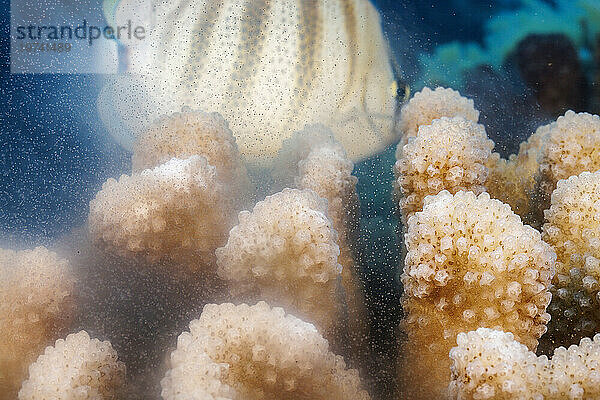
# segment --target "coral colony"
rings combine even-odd
[[[518,154],[505,161],[495,154],[471,102],[448,88],[419,92],[401,111],[405,145],[398,148],[396,192],[407,254],[401,279],[404,289],[402,304],[406,314],[400,328],[407,336],[400,349],[399,378],[406,398],[589,398],[600,396],[600,354],[599,323],[600,238],[596,226],[600,218],[600,172],[587,172],[600,166],[600,157],[594,150],[600,137],[600,117],[569,112],[550,125],[540,127]],[[349,362],[359,365],[364,352],[344,344],[361,328],[344,322],[344,318],[363,320],[362,290],[351,258],[356,197],[351,161],[324,126],[308,126],[283,144],[274,176],[287,187],[235,216],[239,207],[231,199],[249,186],[231,131],[221,116],[188,110],[157,122],[140,140],[133,157],[135,172],[107,182],[90,205],[89,236],[101,249],[128,258],[144,258],[148,263],[167,260],[196,274],[222,280],[241,304],[210,304],[179,338],[161,383],[163,399],[258,398],[312,398],[363,399],[370,398],[357,370],[350,369],[331,349],[342,352]],[[2,252],[2,388],[24,399],[117,398],[126,388],[124,366],[109,343],[91,339],[85,331],[59,339],[53,347],[43,348],[61,332],[67,332],[73,308],[73,275],[68,262],[43,247],[32,250]],[[523,223],[516,210],[534,219],[530,205],[546,205],[541,232]],[[553,337],[558,346],[551,359],[533,354],[544,334]]]
[[[165,400],[284,399],[297,400],[441,399],[600,399],[600,116],[569,111],[550,124],[539,127],[521,147],[519,153],[503,160],[494,149],[472,101],[449,88],[425,88],[399,109],[395,135],[397,143],[394,189],[404,261],[400,272],[404,317],[397,331],[400,341],[397,370],[398,393],[375,394],[372,381],[365,295],[355,251],[358,238],[358,199],[351,155],[375,153],[383,144],[368,139],[363,150],[356,139],[347,153],[348,133],[309,121],[292,132],[282,132],[267,149],[269,163],[261,164],[272,188],[266,195],[257,195],[245,154],[252,160],[262,156],[254,144],[238,145],[240,134],[247,140],[265,129],[259,118],[245,120],[258,129],[248,136],[236,130],[245,122],[237,120],[230,126],[224,114],[183,107],[151,121],[137,133],[133,146],[131,173],[106,182],[90,203],[88,222],[72,255],[61,256],[64,249],[0,250],[0,399],[59,400],[160,398]],[[170,344],[144,343],[133,349],[119,347],[111,337],[94,338],[94,328],[74,326],[86,289],[80,268],[88,262],[96,283],[129,269],[160,277],[151,293],[131,292],[122,296],[152,296],[157,287],[176,281],[177,304],[185,309],[184,295],[199,296],[216,287],[224,300],[203,301],[203,309],[192,308]],[[146,354],[161,353],[144,369],[128,363],[134,353]],[[146,397],[139,397],[140,387],[150,381]],[[190,290],[189,282],[199,283],[200,291]],[[118,318],[134,311],[118,309]],[[101,303],[102,293],[90,297]]]

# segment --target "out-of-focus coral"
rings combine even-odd
[[[359,208],[356,186],[358,179],[352,175],[353,163],[347,157],[340,145],[329,145],[313,149],[298,165],[298,175],[295,179],[295,188],[312,190],[322,198],[326,199],[328,204],[328,212],[340,237],[341,241],[345,242],[347,247],[356,240]]]
[[[567,36],[560,34],[546,34],[542,35],[532,34],[520,41],[515,51],[516,63],[521,76],[527,85],[534,90],[536,97],[542,108],[552,115],[559,115],[570,109],[580,110],[585,108],[587,84],[585,76],[574,45]]]
[[[74,312],[74,277],[67,261],[61,258],[44,247],[38,247],[32,250],[15,251],[0,249],[0,398],[5,399],[15,398],[22,381],[26,376],[27,366],[36,359],[46,346],[62,334],[67,329]]]
[[[434,195],[445,189],[453,194],[459,191],[471,191],[477,194],[485,191],[485,185],[489,172],[487,165],[491,162],[494,143],[488,139],[483,125],[460,117],[434,119],[430,125],[421,125],[415,137],[410,139],[404,147],[397,150],[398,161],[394,165],[396,179],[395,184],[400,195],[399,204],[404,224],[416,212],[422,210],[424,198],[428,195]]]
[[[543,239],[555,248],[557,255],[557,271],[552,288],[553,298],[549,310],[552,317],[548,333],[554,342],[560,345],[576,344],[580,339],[600,332],[600,171],[593,173],[585,172],[577,176],[572,176],[566,180],[560,180],[552,195],[550,208],[544,212],[547,221],[543,227]]]
[[[518,340],[532,350],[536,349],[540,336],[545,332],[550,316],[545,310],[552,298],[548,288],[554,272],[556,256],[551,247],[542,241],[540,233],[531,227],[522,224],[520,218],[511,211],[510,207],[484,193],[477,196],[471,192],[458,192],[455,196],[443,190],[439,195],[426,197],[423,210],[409,218],[405,240],[408,251],[401,279],[404,287],[402,303],[406,316],[401,326],[407,336],[403,354],[404,364],[400,371],[401,379],[409,384],[410,398],[439,398],[450,380],[448,352],[453,347],[458,333],[486,327],[512,332]]]
[[[541,148],[539,159],[539,170],[536,179],[538,185],[535,202],[536,209],[540,212],[549,208],[550,204],[550,197],[558,181],[586,171],[595,171],[600,169],[600,152],[597,151],[600,146],[600,116],[587,113],[576,113],[572,111],[567,111],[564,116],[560,117],[554,122],[539,129],[544,132],[545,142]]]
[[[345,153],[343,148],[335,139],[332,132],[327,126],[320,124],[305,125],[304,128],[294,133],[287,139],[283,143],[273,163],[271,170],[271,174],[275,180],[277,188],[281,189],[293,185],[298,175],[299,162],[306,158],[313,149],[324,147],[334,148],[341,153]]]
[[[353,162],[349,160],[343,147],[334,139],[331,130],[321,125],[310,125],[295,134],[289,139],[285,141],[278,156],[273,173],[280,186],[291,186],[301,189],[308,189],[313,191],[328,202],[328,212],[338,233],[340,242],[346,243],[343,247],[349,247],[356,239],[358,226],[359,208],[356,186],[358,180],[352,173],[354,166]]]
[[[348,311],[351,341],[354,346],[360,348],[359,343],[365,340],[368,334],[367,319],[363,286],[359,276],[358,267],[353,254],[353,247],[357,243],[359,216],[359,204],[356,186],[358,179],[352,175],[354,164],[348,158],[342,146],[334,139],[331,131],[322,125],[311,125],[306,127],[285,141],[279,153],[274,173],[283,184],[290,184],[299,189],[308,189],[327,200],[327,211],[338,234],[338,242],[340,250],[338,261],[342,266],[342,282]]]
[[[519,164],[516,155],[511,155],[509,159],[498,158],[496,163],[490,165],[489,174],[489,178],[486,186],[486,190],[492,197],[510,205],[514,212],[522,216],[529,208],[529,197],[526,188],[528,183],[527,176],[523,176],[518,167]],[[533,189],[533,183],[530,188]],[[533,179],[533,175],[529,178]]]
[[[199,270],[189,271],[182,265],[167,261],[152,265],[144,258],[125,258],[105,250],[91,242],[87,226],[83,226],[66,235],[54,244],[61,254],[65,254],[77,275],[77,311],[71,330],[53,339],[84,329],[94,338],[109,339],[119,358],[127,367],[127,382],[126,391],[118,400],[156,400],[160,394],[160,381],[164,374],[164,361],[174,345],[177,337],[190,320],[197,318],[204,304],[231,301],[226,284],[216,277],[216,265]]]
[[[231,196],[219,178],[215,167],[209,165],[204,157],[194,156],[184,160],[175,158],[154,168],[135,173],[130,176],[122,175],[118,182],[112,178],[105,182],[102,189],[90,203],[89,228],[93,241],[123,256],[132,257],[140,255],[153,262],[166,259],[184,263],[194,269],[199,269],[214,262],[214,250],[225,243],[228,231],[233,224],[235,209]]]
[[[338,262],[339,250],[337,242],[338,236],[327,213],[327,202],[310,190],[286,189],[257,203],[252,211],[242,211],[239,215],[239,224],[231,229],[227,243],[216,251],[218,275],[230,283],[233,291],[253,301],[263,299],[281,306],[300,315],[305,319],[312,321],[330,338],[336,325],[340,322],[343,304],[339,289],[341,266]]]
[[[219,113],[208,113],[186,109],[182,112],[173,114],[161,119],[139,135],[134,143],[132,162],[133,171],[137,172],[155,167],[168,161],[174,157],[184,159],[194,155],[199,155],[205,157],[210,165],[215,167],[220,181],[229,189],[245,189],[248,183],[247,171],[242,163],[235,139],[226,120]]]
[[[595,399],[600,397],[600,335],[596,335],[593,339],[585,338],[578,345],[557,348],[550,360],[545,356],[538,357],[524,345],[515,340],[513,334],[485,328],[480,328],[475,331],[459,334],[457,338],[457,346],[450,351],[452,379],[448,392],[450,399],[461,399],[465,400],[502,399],[510,400],[527,399],[561,400],[566,399]]]
[[[226,304],[205,306],[200,318],[190,323],[190,332],[184,332],[179,336],[176,350],[171,354],[170,363],[171,367],[162,381],[162,397],[166,400],[203,400],[208,398],[229,399],[297,399],[366,400],[370,397],[361,387],[357,370],[348,370],[342,358],[329,351],[328,342],[318,332],[314,326],[284,312],[282,308],[272,308],[264,301],[253,306]]]
[[[69,335],[64,339],[58,339],[53,347],[49,346],[29,368],[29,377],[23,384],[19,394],[19,400],[117,400],[125,382],[125,367],[123,363],[117,360],[117,354],[108,341],[101,342],[97,339],[91,339],[85,330],[78,333]]]
[[[402,107],[400,115],[399,128],[403,136],[400,142],[399,148],[408,142],[408,138],[416,136],[420,126],[425,125],[429,125],[434,120],[443,117],[455,117],[459,116],[477,123],[479,116],[479,112],[475,109],[473,100],[461,96],[460,93],[452,89],[439,87],[433,90],[425,86],[422,91],[416,93],[411,100]]]

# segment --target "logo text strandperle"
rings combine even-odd
[[[62,26],[40,26],[31,24],[26,26],[22,25],[17,26],[15,40],[72,40],[73,38],[81,40],[87,39],[90,46],[92,45],[94,40],[100,39],[102,37],[109,40],[131,39],[134,38],[141,40],[145,38],[146,32],[144,26],[139,26],[133,27],[132,21],[128,20],[127,24],[115,27],[109,26],[100,27],[93,25],[88,25],[87,20],[83,19],[83,24],[74,27],[66,25]]]

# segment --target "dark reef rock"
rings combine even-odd
[[[565,34],[531,34],[520,41],[514,53],[514,59],[517,67],[524,81],[534,92],[539,103],[544,110],[555,116],[560,115],[570,109],[576,111],[585,111],[587,107],[587,81],[574,44]]]

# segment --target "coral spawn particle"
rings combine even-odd
[[[402,357],[404,362],[400,371],[402,381],[409,385],[410,398],[437,399],[445,389],[450,379],[448,352],[452,348],[459,333],[485,327],[512,332],[517,340],[532,350],[536,349],[540,337],[546,330],[546,324],[550,317],[546,310],[551,298],[549,290],[550,280],[554,272],[556,256],[551,247],[542,241],[540,233],[531,227],[523,225],[519,217],[512,212],[509,206],[493,199],[485,192],[477,196],[471,192],[458,192],[455,196],[444,190],[439,195],[426,197],[423,210],[409,218],[405,239],[407,250],[404,271],[401,277],[404,288],[402,303],[406,316],[401,326],[407,336]]]

